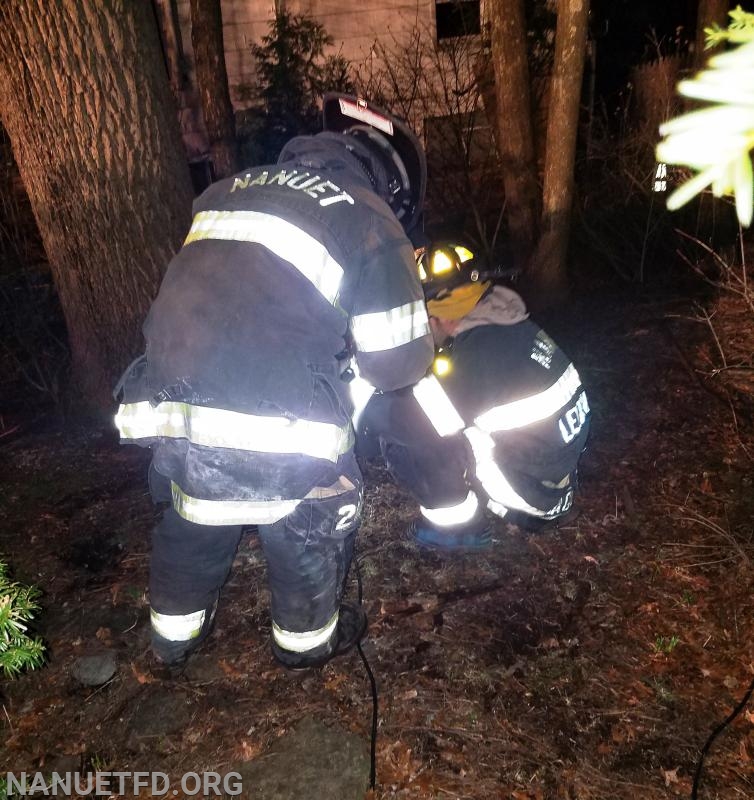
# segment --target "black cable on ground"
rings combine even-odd
[[[378,693],[376,681],[373,673],[364,653],[359,641],[356,646],[360,657],[363,663],[369,679],[371,688],[373,710],[372,715],[370,752],[370,786],[373,790],[376,785],[376,751],[378,716]],[[358,589],[358,604],[362,606],[363,590],[360,568],[358,560],[354,557],[353,561],[356,573]]]
[[[697,765],[694,777],[691,794],[691,800],[697,800],[703,767],[704,760],[713,743],[719,734],[739,715],[746,705],[754,692],[754,679],[750,684],[747,691],[742,699],[727,718],[715,728],[707,740],[701,752]]]
[[[377,735],[378,713],[378,700],[377,687],[375,679],[369,664],[366,658],[360,643],[358,643],[357,649],[365,668],[370,681],[373,707],[371,731],[370,758],[370,786],[373,790],[376,785],[376,747]]]

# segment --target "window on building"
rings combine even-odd
[[[467,171],[489,166],[490,159],[495,157],[495,145],[488,119],[484,111],[425,118],[424,124],[425,130],[425,151],[428,164],[435,165],[431,172],[446,173],[455,169]]]
[[[449,38],[479,34],[481,29],[480,20],[480,0],[436,0],[435,4],[437,37],[438,41]]]

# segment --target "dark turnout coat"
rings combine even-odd
[[[479,514],[478,494],[485,498],[488,509],[504,517],[510,510],[549,520],[567,511],[573,500],[574,474],[588,434],[590,419],[588,400],[577,371],[563,351],[526,313],[521,299],[513,291],[496,286],[464,320],[454,338],[437,360],[443,365],[442,374],[423,379],[413,390],[375,396],[366,410],[366,426],[382,440],[387,461],[418,498],[428,519],[440,525],[460,524]]]
[[[313,138],[306,157],[250,170],[212,185],[195,201],[193,222],[183,247],[171,263],[143,328],[146,341],[146,356],[125,375],[122,402],[116,421],[123,439],[154,447],[154,468],[171,481],[174,507],[186,519],[205,524],[267,523],[284,517],[304,498],[325,490],[337,492],[338,462],[352,449],[352,403],[346,379],[354,369],[374,387],[387,391],[416,382],[425,372],[432,359],[432,344],[411,245],[391,210],[373,191],[358,162],[328,133]]]

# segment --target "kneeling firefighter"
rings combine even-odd
[[[361,430],[368,440],[377,438],[391,474],[415,496],[421,507],[421,521],[413,528],[417,543],[440,550],[474,550],[490,545],[490,527],[485,510],[532,530],[567,513],[572,506],[578,461],[586,443],[590,421],[588,401],[576,369],[552,339],[530,319],[522,299],[514,290],[487,279],[497,271],[484,272],[467,247],[444,242],[422,250],[418,263],[435,342],[440,349],[432,372],[412,388],[374,395],[364,411]]]
[[[121,403],[116,419],[122,440],[153,448],[150,479],[154,492],[173,502],[154,532],[150,573],[152,648],[159,661],[178,665],[206,637],[244,525],[257,525],[267,564],[271,592],[272,650],[277,661],[292,669],[320,665],[359,642],[367,623],[362,611],[341,601],[361,512],[362,480],[354,455],[352,386],[392,390],[417,382],[432,362],[433,344],[412,248],[406,234],[419,213],[426,184],[425,160],[419,141],[404,122],[351,96],[330,94],[324,100],[324,133],[293,138],[283,149],[276,165],[258,167],[213,184],[195,201],[193,222],[181,251],[173,258],[143,327],[147,352],[126,371],[118,388]]]

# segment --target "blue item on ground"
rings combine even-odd
[[[478,551],[487,549],[492,546],[491,525],[487,522],[483,526],[475,525],[470,528],[440,529],[423,522],[415,524],[412,531],[414,540],[419,546],[441,552],[454,552],[458,553]]]

